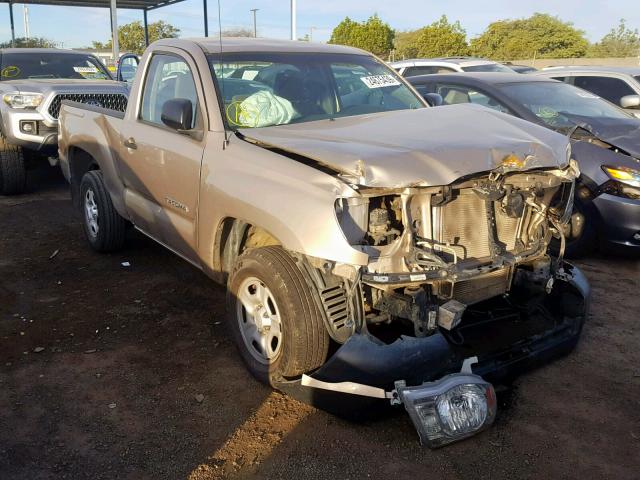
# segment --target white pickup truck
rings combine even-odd
[[[192,40],[172,39],[152,43],[141,60],[125,112],[84,104],[62,102],[59,144],[60,162],[82,216],[88,243],[99,252],[123,248],[129,223],[229,288],[229,330],[247,367],[260,380],[327,409],[344,413],[349,405],[364,414],[376,403],[404,404],[425,444],[436,447],[471,435],[492,424],[497,404],[491,383],[571,350],[577,342],[586,313],[590,287],[578,269],[546,254],[551,234],[561,235],[569,215],[577,168],[567,139],[547,129],[480,106],[430,107],[400,76],[372,55],[349,47],[257,39]]]
[[[77,51],[56,49],[17,48],[0,50],[0,148],[0,195],[11,195],[23,192],[28,168],[35,162],[49,160],[54,166],[57,159],[58,116],[62,100],[71,100],[123,111],[126,107],[128,90],[125,84],[114,81],[105,66],[93,55]]]

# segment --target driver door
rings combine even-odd
[[[154,53],[147,63],[142,92],[135,114],[125,122],[121,137],[120,157],[121,161],[120,170],[125,186],[125,203],[136,226],[155,239],[193,263],[199,264],[196,241],[198,200],[199,196],[201,164],[204,150],[204,134],[203,97],[195,65],[190,57],[180,50],[167,48],[166,51]],[[162,120],[163,105],[168,101],[176,98],[189,99],[193,108],[192,128],[185,131],[179,131],[165,125]]]

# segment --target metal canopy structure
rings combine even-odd
[[[13,9],[15,4],[79,7],[108,8],[111,10],[111,22],[113,53],[114,61],[119,58],[118,38],[117,33],[118,29],[116,12],[117,8],[142,10],[143,14],[143,19],[146,45],[149,45],[149,39],[148,20],[147,15],[149,11],[163,7],[183,2],[185,0],[18,0],[0,0],[0,3],[8,4],[11,27],[12,42],[15,42],[15,31]],[[208,38],[208,10],[207,0],[203,0],[204,36]]]

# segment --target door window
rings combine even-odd
[[[195,128],[195,120],[197,116],[198,101],[194,78],[191,70],[185,60],[177,56],[168,54],[157,54],[152,57],[144,87],[141,112],[140,116],[142,120],[155,124],[163,125],[161,118],[163,105],[169,100],[180,98],[190,100],[193,107],[193,115],[191,128]]]
[[[459,85],[447,85],[439,84],[436,92],[441,95],[443,99],[443,104],[448,105],[464,103],[469,103],[481,105],[504,113],[511,113],[509,109],[493,98],[473,88]]]
[[[574,78],[574,85],[578,87],[591,92],[617,105],[620,105],[620,100],[623,96],[630,95],[634,95],[635,91],[623,80],[617,78],[598,76],[578,76]]]

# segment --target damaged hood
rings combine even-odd
[[[464,176],[496,169],[507,156],[515,154],[518,158],[527,160],[521,170],[540,168],[557,168],[565,165],[567,160],[568,139],[554,131],[484,107],[466,104],[436,108],[396,111],[310,122],[253,129],[240,129],[239,133],[248,140],[268,148],[275,148],[304,158],[323,167],[348,175],[362,178],[361,183],[371,187],[395,187],[447,185]]]
[[[640,158],[640,120],[634,118],[624,119],[617,119],[593,117],[570,116],[571,120],[578,126],[588,131],[597,138],[618,148],[625,151],[635,158]]]

